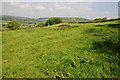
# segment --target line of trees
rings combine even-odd
[[[103,18],[97,18],[93,20],[97,22],[102,21],[106,21],[108,19],[105,17]]]
[[[54,17],[49,19],[45,22],[41,22],[34,26],[37,27],[44,27],[45,26],[57,24],[62,22],[62,19],[58,17]],[[20,25],[21,27],[20,23],[19,23],[15,21],[12,21],[7,24],[7,28],[10,28],[8,29],[13,30],[20,29]]]
[[[62,23],[62,19],[58,17],[52,17],[54,18],[50,18],[45,22],[41,22],[37,24],[33,25],[36,27],[42,27],[56,24],[61,23]],[[10,22],[6,25],[8,29],[9,28],[11,30],[21,29],[20,28],[21,24],[15,21],[12,21]],[[80,22],[76,22],[79,23],[90,23],[99,22],[103,22],[107,21],[118,20],[116,19],[108,19],[105,17],[103,18],[97,18],[92,21]],[[74,22],[69,22],[72,23],[76,23]],[[119,21],[119,18],[118,19]],[[3,24],[3,26],[4,26],[4,25]]]

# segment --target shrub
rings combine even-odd
[[[7,24],[7,28],[9,28],[11,30],[15,30],[20,28],[20,24],[19,23],[15,21],[12,21]]]
[[[103,17],[105,18],[102,18],[102,20],[107,20],[107,17]]]
[[[78,25],[72,25],[65,23],[63,24],[58,25],[58,28],[53,29],[56,30],[62,30],[70,28],[75,28],[80,26]]]
[[[71,25],[67,24],[62,24],[57,27],[65,27],[63,28],[71,27]]]
[[[43,22],[40,23],[35,26],[38,27],[44,27],[45,25],[45,23]]]
[[[103,18],[97,18],[93,20],[96,22],[102,22],[107,21],[107,18],[105,17]]]
[[[62,21],[62,19],[58,17],[53,17],[55,18],[51,18],[46,21],[45,26],[56,24],[63,22]]]
[[[79,27],[79,25],[73,25],[72,28]]]
[[[7,27],[7,24],[2,23],[2,27]]]

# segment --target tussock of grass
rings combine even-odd
[[[56,26],[54,30],[62,30],[70,28],[75,28],[80,26],[78,25],[71,25],[67,23],[61,23],[63,24],[59,24],[57,27]]]

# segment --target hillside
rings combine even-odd
[[[120,59],[118,55],[119,52],[118,47],[119,46],[118,41],[118,21],[111,21],[107,22],[95,23],[80,24],[76,23],[72,24],[67,24],[63,23],[41,28],[29,28],[11,31],[3,31],[2,34],[3,35],[2,40],[2,55],[3,61],[2,59],[3,65],[3,74],[2,74],[4,78],[59,78],[110,78],[115,78],[119,77],[120,73],[119,65]]]

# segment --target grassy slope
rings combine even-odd
[[[2,32],[0,32],[0,76],[2,79]]]
[[[21,30],[11,31],[3,31],[3,42],[2,47],[3,45],[3,52],[2,50],[3,56],[3,76],[6,77],[26,77],[24,78],[31,77],[37,78],[42,77],[44,78],[49,77],[58,77],[56,78],[63,77],[80,77],[84,78],[89,77],[117,77],[120,75],[119,70],[118,62],[116,61],[120,61],[117,55],[117,52],[113,51],[114,50],[102,51],[102,52],[97,49],[92,48],[94,47],[93,42],[97,42],[102,41],[107,38],[108,39],[112,40],[113,42],[117,42],[117,34],[118,32],[116,28],[113,28],[105,26],[96,26],[94,25],[101,24],[105,24],[116,23],[114,22],[108,22],[104,23],[100,23],[92,24],[94,23],[88,24],[75,24],[80,26],[75,28],[70,28],[62,30],[58,30],[54,29],[59,25],[54,25],[53,27],[45,28],[35,28],[37,29],[30,28]]]

